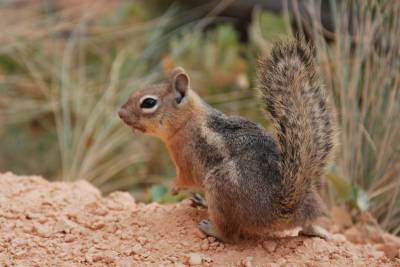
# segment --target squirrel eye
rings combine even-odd
[[[145,114],[150,114],[155,112],[158,108],[160,104],[158,97],[153,95],[144,95],[139,101],[141,111]]]
[[[147,97],[149,98],[145,98],[142,102],[141,101],[140,108],[147,109],[153,108],[157,103],[157,99],[151,98],[152,97]]]

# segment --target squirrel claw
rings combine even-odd
[[[310,225],[303,227],[303,228],[299,233],[299,235],[314,237],[318,237],[324,239],[325,241],[329,241],[333,239],[332,238],[328,231],[321,227],[316,225]]]
[[[191,204],[192,207],[198,207],[207,208],[207,204],[205,199],[199,194],[197,193],[191,192],[192,197],[190,199],[192,203]]]

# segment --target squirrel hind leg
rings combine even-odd
[[[332,236],[331,235],[328,231],[321,227],[313,224],[309,224],[307,225],[302,227],[302,229],[299,233],[299,235],[314,237],[318,237],[328,241],[332,240]]]
[[[234,241],[234,242],[238,240],[239,238],[238,232],[234,231],[236,229],[229,226],[230,225],[225,225],[223,226],[225,230],[226,231],[221,231],[219,228],[212,220],[208,219],[203,219],[198,225],[198,227],[202,232],[208,236],[210,236],[214,237],[218,240],[223,242]]]
[[[198,225],[198,227],[202,232],[208,236],[212,236],[221,241],[223,241],[225,240],[224,236],[220,233],[219,232],[212,221],[209,219],[203,219]]]
[[[234,220],[224,217],[223,214],[219,214],[213,209],[208,208],[210,219],[204,219],[198,224],[198,228],[204,233],[209,236],[213,236],[219,240],[225,242],[231,241],[235,242],[239,240],[240,234],[240,228],[236,225]]]

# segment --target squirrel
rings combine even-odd
[[[182,67],[175,68],[166,82],[139,89],[133,93],[118,112],[121,119],[134,130],[158,137],[165,143],[176,166],[177,175],[176,184],[177,189],[189,188],[202,189],[207,202],[209,219],[202,220],[198,225],[199,229],[208,235],[224,241],[236,241],[241,237],[265,232],[286,230],[301,227],[299,234],[320,237],[329,241],[331,235],[324,229],[315,224],[315,220],[322,215],[323,205],[316,188],[316,182],[323,174],[326,166],[332,158],[333,151],[336,144],[334,110],[316,74],[313,50],[304,40],[295,39],[274,44],[270,56],[259,60],[257,72],[258,82],[258,89],[264,110],[272,122],[276,133],[272,135],[259,125],[239,116],[228,116],[210,106],[200,98],[191,87],[188,75]]]

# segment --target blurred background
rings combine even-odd
[[[356,220],[363,211],[370,211],[383,227],[395,234],[400,233],[400,1],[393,0],[325,1],[321,0],[299,1],[258,0],[186,1],[157,0],[153,1],[80,0],[1,0],[0,6],[0,172],[11,171],[21,175],[39,174],[50,180],[72,181],[84,178],[98,187],[106,194],[114,190],[129,191],[139,201],[175,202],[186,196],[171,197],[168,189],[175,175],[175,170],[163,144],[154,138],[133,134],[118,118],[116,111],[133,91],[144,85],[160,81],[176,66],[183,66],[191,76],[193,88],[211,105],[229,114],[239,114],[255,121],[272,130],[262,113],[255,95],[255,68],[258,57],[267,54],[274,42],[290,38],[295,35],[303,35],[314,44],[319,71],[326,88],[333,97],[337,109],[340,131],[340,145],[335,162],[321,182],[321,193],[329,207],[333,207],[347,219]]]

